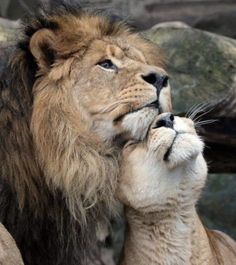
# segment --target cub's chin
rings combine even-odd
[[[169,114],[164,113],[164,114],[159,115],[157,119],[151,129],[150,129],[147,141],[148,147],[151,152],[151,154],[155,153],[155,157],[160,161],[161,160],[166,164],[168,168],[173,168],[179,165],[181,165],[195,158],[203,152],[204,145],[202,141],[195,131],[194,124],[192,120],[185,118],[175,117],[172,115],[172,120],[168,120],[165,116]]]
[[[188,133],[179,133],[177,132],[174,139],[173,140],[169,147],[166,148],[166,152],[163,158],[163,160],[167,163],[169,168],[173,168],[179,165],[183,164],[192,160],[202,153],[203,149],[203,143],[197,135],[195,135]]]

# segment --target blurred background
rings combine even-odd
[[[236,39],[236,0],[110,0],[90,0],[79,2],[84,6],[91,8],[101,8],[122,17],[148,38],[160,46],[166,58],[166,66],[171,78],[171,84],[173,92],[174,113],[184,115],[189,111],[195,114],[199,124],[199,131],[206,143],[205,153],[209,166],[209,175],[206,188],[198,206],[199,212],[204,222],[208,227],[222,230],[236,239]],[[15,41],[20,23],[20,19],[36,10],[42,1],[48,8],[53,8],[57,4],[57,0],[0,0],[0,66],[5,52],[5,48]],[[123,223],[114,222],[114,233],[113,242],[119,249],[122,239]]]
[[[109,0],[86,0],[84,1],[80,1],[82,5],[93,6],[97,8],[105,8],[117,13],[124,17],[128,18],[132,23],[140,29],[146,29],[158,23],[168,21],[183,21],[194,27],[225,35],[231,37],[236,37],[236,0]],[[2,17],[4,17],[15,20],[21,18],[26,13],[33,11],[39,3],[43,3],[49,6],[53,6],[58,0],[0,0],[0,13]]]

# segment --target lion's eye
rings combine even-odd
[[[99,66],[107,70],[112,70],[117,71],[118,68],[117,67],[111,60],[107,59],[106,60],[99,62],[98,63]]]

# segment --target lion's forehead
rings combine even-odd
[[[133,46],[132,43],[126,42],[128,41],[123,38],[106,38],[102,39],[97,39],[92,42],[89,46],[87,54],[88,59],[93,61],[97,61],[103,59],[110,58],[114,60],[117,64],[121,64],[128,60],[132,60],[135,64],[135,62],[145,64],[147,63],[144,51]],[[127,67],[130,64],[126,64]]]
[[[140,35],[133,32],[124,24],[120,23],[113,23],[102,16],[90,15],[85,15],[83,16],[75,17],[71,16],[63,17],[54,17],[52,20],[58,24],[57,35],[60,40],[61,44],[59,48],[63,50],[69,48],[69,51],[81,51],[76,47],[77,45],[80,49],[82,44],[82,46],[88,48],[93,46],[93,50],[97,49],[98,52],[105,52],[107,46],[113,46],[120,51],[116,54],[122,54],[131,59],[145,63],[149,61],[149,63],[157,65],[163,65],[162,57],[157,47],[153,44],[146,40]]]

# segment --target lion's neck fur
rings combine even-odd
[[[124,249],[124,257],[121,265],[143,265],[148,264],[157,265],[184,265],[188,264],[195,265],[205,265],[218,264],[213,262],[213,259],[207,235],[203,226],[200,221],[193,206],[186,211],[175,212],[163,212],[148,214],[141,214],[133,209],[126,209],[126,215],[128,222],[128,231]]]

